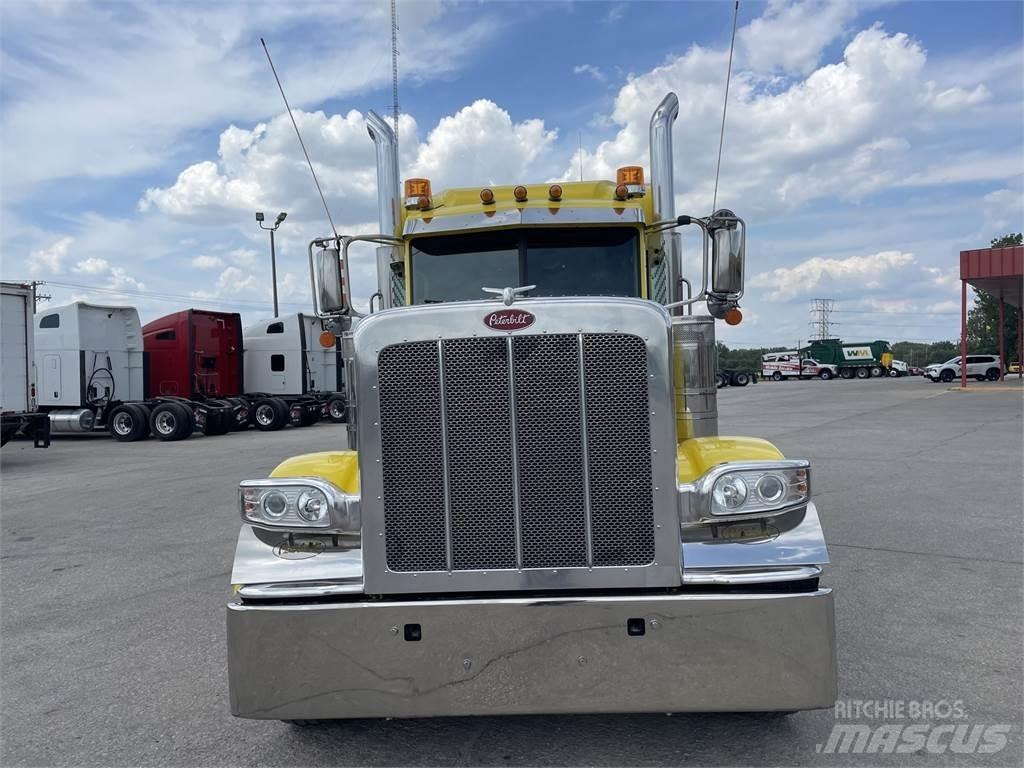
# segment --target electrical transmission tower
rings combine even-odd
[[[392,66],[393,124],[397,149],[398,132],[399,110],[398,81],[398,29],[396,0],[391,0],[390,4],[391,16],[391,52]]]
[[[812,340],[834,338],[834,329],[838,327],[838,323],[832,322],[831,317],[835,303],[833,299],[815,298],[810,311],[813,320],[809,323]]]

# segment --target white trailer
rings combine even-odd
[[[49,446],[49,421],[45,414],[37,412],[36,373],[33,349],[32,319],[35,301],[34,287],[29,284],[3,282],[0,297],[0,377],[0,412],[2,416],[2,428],[0,432],[0,446],[16,435],[21,434],[32,438],[36,447]]]
[[[331,333],[326,334],[322,321],[314,316],[301,313],[293,313],[276,318],[263,319],[243,329],[244,363],[244,383],[247,391],[279,397],[314,397],[326,403],[328,416],[333,422],[345,421],[345,403],[340,340]]]

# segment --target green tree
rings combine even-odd
[[[969,352],[993,354],[997,354],[999,350],[998,298],[974,288],[975,298],[974,305],[969,311],[967,326],[967,344]],[[1007,360],[1016,360],[1017,338],[1017,309],[1007,303],[1004,308],[1004,317],[1003,330]],[[1024,244],[1024,233],[1011,233],[991,240],[991,246],[995,248],[1018,246]]]

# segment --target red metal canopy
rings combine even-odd
[[[1003,379],[1007,361],[1003,335],[1004,304],[1008,303],[1018,308],[1017,318],[1018,362],[1024,360],[1021,348],[1024,344],[1022,337],[1022,299],[1024,295],[1024,245],[1011,247],[975,249],[960,252],[960,277],[962,285],[961,338],[961,387],[965,389],[967,365],[962,363],[966,358],[967,284],[993,296],[999,300],[999,351],[1002,369],[999,379]],[[1024,369],[1019,369],[1018,378],[1024,373]]]

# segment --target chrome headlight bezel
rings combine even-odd
[[[312,477],[272,478],[245,480],[239,484],[238,496],[239,510],[243,522],[254,527],[274,531],[354,535],[360,533],[361,523],[359,496],[345,493],[328,481]],[[326,499],[327,514],[317,520],[309,520],[298,512],[299,499],[309,497]],[[269,499],[276,499],[282,495],[286,502],[285,510],[279,515],[265,508],[265,502]]]
[[[711,469],[690,486],[679,486],[680,493],[693,493],[692,509],[696,511],[698,519],[703,522],[716,522],[773,517],[806,506],[812,499],[810,464],[807,460],[792,459],[773,461],[741,461],[724,463]],[[743,502],[733,509],[724,510],[714,497],[715,487],[732,476],[741,478],[747,491]],[[783,485],[782,494],[776,499],[769,498],[766,488],[765,495],[761,493],[761,486],[770,486],[776,480]]]

